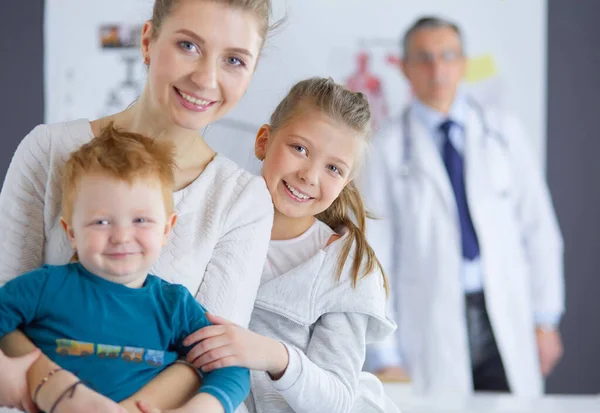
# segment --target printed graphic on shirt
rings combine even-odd
[[[160,366],[165,363],[164,362],[164,351],[152,350],[146,350],[145,356],[144,357],[144,361],[148,363],[149,364],[156,366]]]
[[[94,355],[100,358],[115,359],[120,358],[128,362],[140,363],[145,362],[153,366],[158,367],[163,365],[165,361],[165,352],[160,350],[154,350],[135,347],[110,345],[104,344],[97,344],[67,339],[56,339],[56,352],[62,356],[70,356],[85,357]]]
[[[141,348],[129,347],[124,347],[122,357],[125,361],[142,362],[143,360],[143,356],[145,349]]]
[[[96,355],[101,358],[106,358],[104,357],[113,358],[117,358],[121,352],[122,348],[121,346],[117,346],[109,345],[98,344],[97,346],[97,350]]]
[[[69,356],[67,355],[85,357],[94,354],[94,344],[92,343],[73,341],[75,340],[60,339],[56,340],[57,347],[56,352],[63,356]]]

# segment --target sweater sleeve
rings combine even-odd
[[[0,286],[21,274],[39,267],[43,264],[44,236],[44,204],[50,160],[50,140],[47,136],[47,126],[40,125],[27,135],[19,145],[10,163],[0,195],[0,232],[2,236],[0,240],[0,249],[2,253],[0,261]]]
[[[354,402],[361,369],[365,356],[366,338],[369,315],[354,313],[329,313],[321,316],[315,325],[306,354],[286,343],[289,355],[289,365],[281,379],[271,382],[296,413],[311,413],[315,411],[325,411],[333,413],[345,413],[349,411]]]
[[[207,266],[203,280],[196,298],[212,312],[230,320],[244,327],[248,326],[267,253],[273,220],[273,208],[271,199],[263,179],[259,177],[253,177],[242,189],[237,199],[232,205],[225,217],[226,232],[218,242]]]
[[[368,344],[366,354],[365,370],[375,373],[379,370],[391,367],[399,367],[406,368],[401,353],[399,342],[397,336],[397,330],[388,337],[388,338]],[[396,312],[395,301],[395,297],[392,292],[387,299],[386,304],[386,313],[389,318],[393,319]]]
[[[204,381],[198,393],[207,393],[218,399],[224,409],[225,413],[234,413],[235,409],[241,405],[250,392],[250,374],[248,369],[239,367],[228,367],[206,372],[199,371]],[[179,326],[174,331],[175,346],[180,356],[185,356],[193,347],[196,343],[186,347],[182,343],[188,335],[204,327],[211,325],[206,316],[206,310],[191,296],[186,288],[178,285],[178,295],[179,311],[173,316],[173,325]]]

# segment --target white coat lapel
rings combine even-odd
[[[467,116],[467,122],[465,126],[465,144],[464,157],[465,189],[471,217],[477,234],[481,234],[476,225],[481,221],[481,215],[477,207],[482,202],[476,202],[485,196],[486,188],[485,172],[487,168],[485,152],[486,136],[484,136],[485,129],[481,117],[470,107]]]
[[[456,203],[448,175],[439,152],[434,143],[430,134],[422,123],[413,115],[409,117],[412,144],[413,154],[415,161],[415,166],[426,174],[434,184],[449,213],[453,216],[457,215],[456,208]]]

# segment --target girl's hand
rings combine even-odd
[[[252,370],[266,371],[275,379],[281,377],[287,367],[289,359],[286,347],[280,342],[271,338],[265,337],[250,331],[220,317],[207,313],[208,320],[214,325],[205,327],[190,335],[184,340],[184,345],[188,346],[197,343],[187,356],[187,361],[205,372],[224,367],[235,366],[245,367]]]
[[[39,411],[31,399],[28,386],[27,377],[27,372],[32,364],[35,362],[41,353],[38,349],[22,357],[9,358],[0,350],[0,406],[15,408],[31,413]]]

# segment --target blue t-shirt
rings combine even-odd
[[[183,346],[182,342],[189,334],[210,324],[205,315],[206,310],[199,304],[184,286],[168,283],[150,274],[141,288],[135,289],[103,279],[89,272],[78,262],[61,266],[45,266],[13,279],[0,289],[0,337],[19,328],[51,359],[83,380],[89,382],[94,390],[118,402],[134,394],[180,356],[185,356],[191,348]],[[204,379],[200,392],[209,393],[219,400],[227,413],[233,413],[248,395],[250,387],[249,370],[238,367],[230,367],[203,373]]]

